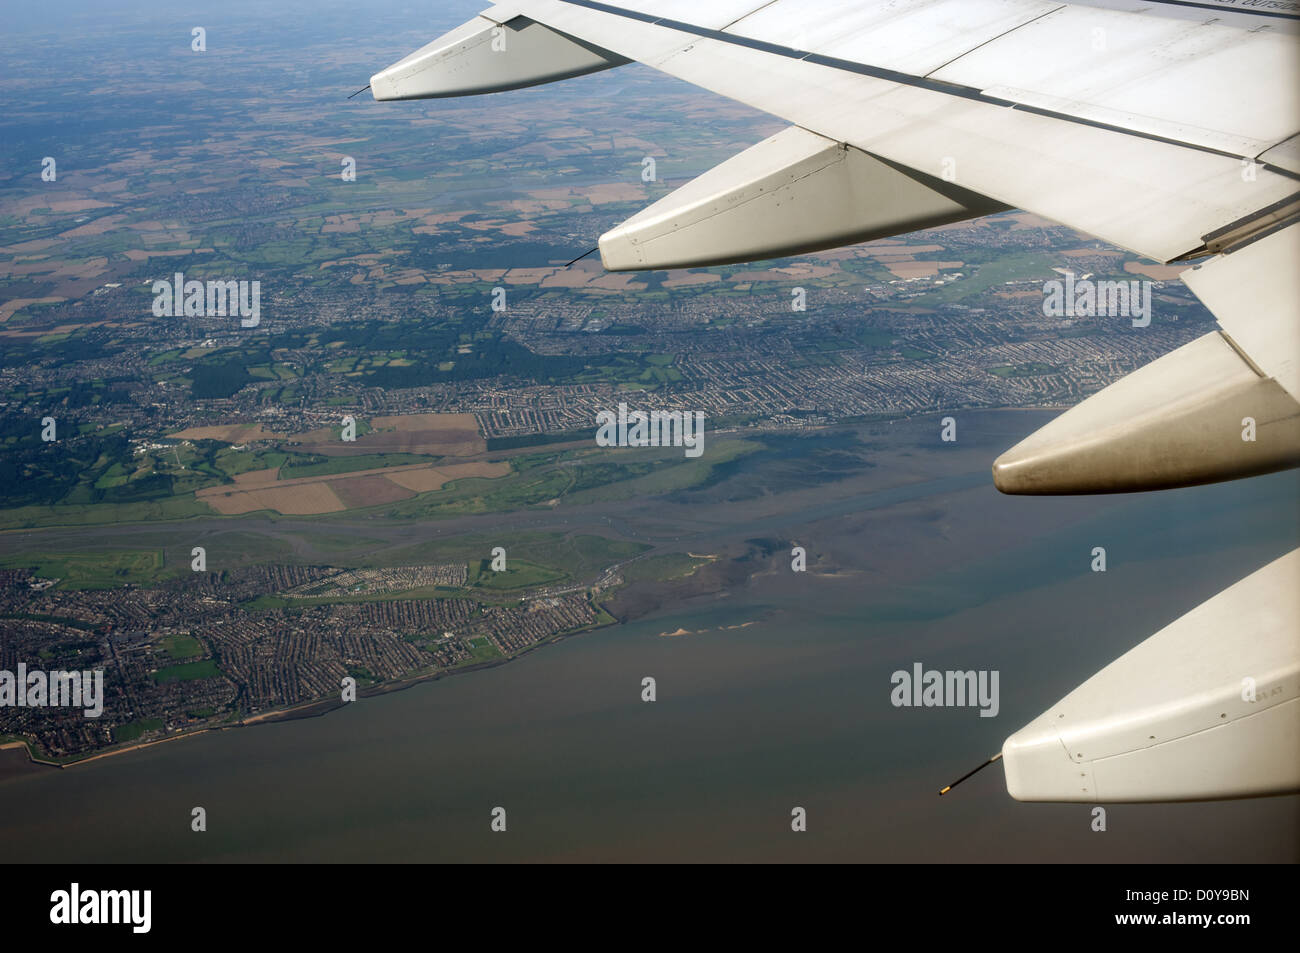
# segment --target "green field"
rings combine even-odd
[[[434,456],[403,453],[381,453],[344,457],[325,457],[303,458],[311,462],[293,463],[281,470],[280,479],[284,480],[305,477],[340,474],[363,470],[433,462],[442,458]]]
[[[162,642],[163,649],[171,659],[176,660],[190,659],[203,654],[204,648],[200,641],[190,636],[178,635],[172,635],[164,638]]]
[[[954,302],[976,294],[982,293],[1008,281],[1017,281],[1040,277],[1051,277],[1051,259],[1043,252],[1021,252],[999,257],[991,257],[989,261],[976,263],[967,262],[964,270],[968,276],[926,292],[914,300],[928,307]]]
[[[157,501],[133,503],[105,503],[85,505],[55,505],[19,507],[0,511],[0,530],[11,529],[82,525],[106,525],[120,523],[152,523],[212,515],[212,509],[189,495],[182,497],[173,497]]]
[[[502,653],[486,636],[470,639],[466,643],[472,654],[474,663],[502,657]]]
[[[486,558],[470,565],[468,585],[493,590],[511,590],[539,586],[565,579],[567,575],[563,570],[507,557],[507,568],[502,571],[491,570],[491,558]]]
[[[59,588],[74,589],[103,589],[117,587],[127,583],[146,585],[154,583],[163,575],[164,562],[161,550],[12,556],[0,558],[0,566],[7,568],[29,568],[40,578],[59,578]]]
[[[349,665],[345,667],[348,675],[357,680],[358,685],[368,685],[373,684],[377,681],[373,673],[366,667],[359,665]]]
[[[114,740],[118,742],[130,742],[138,739],[147,731],[153,731],[163,728],[163,720],[156,718],[145,718],[119,726],[114,729]]]
[[[151,676],[155,682],[161,684],[174,681],[184,681],[217,677],[222,675],[215,662],[210,659],[183,663],[162,668],[154,672]]]
[[[290,455],[280,452],[237,450],[230,449],[217,453],[215,459],[215,468],[230,478],[242,473],[258,470],[279,468],[290,459]]]
[[[623,576],[626,582],[631,583],[645,581],[667,581],[689,576],[701,566],[707,564],[710,560],[681,553],[670,553],[632,562],[623,571]]]

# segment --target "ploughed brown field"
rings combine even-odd
[[[355,477],[351,479],[331,481],[330,487],[347,508],[357,508],[373,505],[397,502],[415,495],[412,491],[380,474]]]
[[[419,414],[371,418],[369,422],[375,430],[347,443],[340,441],[331,430],[315,431],[290,440],[301,440],[298,450],[330,456],[349,456],[376,453],[411,453],[444,456],[472,456],[486,451],[486,442],[480,435],[477,420],[473,414]]]
[[[500,477],[511,470],[506,462],[476,462],[436,467],[424,464],[269,482],[266,475],[271,471],[257,471],[257,479],[196,491],[196,497],[223,515],[237,515],[263,510],[272,510],[284,515],[314,515],[395,502],[438,489],[456,479]]]
[[[267,486],[275,484],[279,478],[279,467],[245,472],[234,476],[235,483],[241,487]]]

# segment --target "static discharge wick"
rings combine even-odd
[[[940,790],[939,795],[942,796],[964,781],[980,771],[989,765],[994,763],[999,760],[1003,755],[999,752],[977,767],[950,784]]]
[[[582,255],[579,256],[565,265],[565,268],[571,267],[572,265],[598,251],[599,247],[590,250]]]

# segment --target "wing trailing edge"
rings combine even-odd
[[[793,126],[732,157],[600,237],[602,265],[609,271],[685,268],[753,261],[810,252],[905,233],[1006,210],[1006,206],[943,180],[885,162],[858,149]]]
[[[519,16],[502,23],[481,15],[370,77],[373,99],[383,101],[451,97],[489,93],[527,87],[592,73],[628,63],[627,59]]]
[[[1258,475],[1300,465],[1300,404],[1273,379],[1262,376],[1217,330],[1179,348],[1119,380],[1075,406],[1000,456],[993,465],[994,483],[1002,493],[1034,495],[1128,492],[1182,487]]]
[[[993,466],[994,483],[1005,494],[1105,493],[1173,488],[1247,477],[1300,466],[1300,323],[1295,320],[1296,301],[1300,300],[1300,224],[1289,224],[1182,274],[1183,279],[1214,313],[1225,331],[1207,334],[1132,373],[1083,401],[1000,456]]]

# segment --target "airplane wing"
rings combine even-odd
[[[508,0],[371,77],[376,100],[435,98],[513,89],[638,62],[780,117],[792,125],[697,178],[600,237],[601,260],[610,271],[681,268],[779,257],[880,238],[1014,208],[1035,213],[1157,261],[1191,263],[1183,279],[1217,317],[1221,327],[1103,389],[1003,454],[994,464],[994,482],[1004,493],[1043,494],[1154,490],[1249,476],[1300,466],[1300,4],[1293,0],[799,0]],[[1293,554],[1235,585],[1125,655],[1006,742],[1003,760],[1011,794],[1033,800],[1184,800],[1300,791],[1300,603],[1300,560]],[[1267,703],[1226,704],[1228,695],[1246,696],[1243,679],[1267,686]],[[1217,625],[1235,618],[1254,627],[1234,634]],[[1141,684],[1165,686],[1156,701]]]

